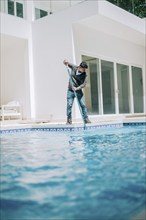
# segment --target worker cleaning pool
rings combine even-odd
[[[74,100],[74,98],[76,98],[79,108],[82,118],[84,124],[84,128],[85,128],[85,124],[90,123],[92,122],[88,119],[87,110],[85,103],[84,97],[82,89],[86,86],[86,76],[87,78],[86,70],[88,67],[87,63],[85,62],[81,62],[79,66],[72,64],[67,60],[65,59],[63,62],[67,67],[68,72],[69,76],[69,82],[67,94],[67,124],[72,124],[72,108]]]

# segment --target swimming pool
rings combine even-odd
[[[97,129],[90,131],[62,132],[33,131],[4,134],[1,135],[1,216],[3,220],[18,219],[31,220],[38,219],[43,220],[47,219],[56,220],[74,220],[78,219],[95,220],[128,220],[144,209],[146,200],[145,196],[146,190],[145,181],[146,159],[145,151],[146,131],[146,126],[127,126],[119,128],[110,128]]]

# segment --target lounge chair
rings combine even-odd
[[[0,108],[0,116],[3,122],[5,119],[6,118],[10,119],[8,120],[16,118],[22,120],[22,107],[18,101],[13,101],[6,104],[7,105],[2,105]]]

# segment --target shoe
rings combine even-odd
[[[66,125],[71,125],[72,124],[72,120],[69,118],[68,117]]]
[[[85,124],[90,123],[91,123],[91,122],[87,116],[84,121],[85,121]]]

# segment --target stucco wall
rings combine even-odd
[[[75,24],[73,28],[74,35],[75,51],[80,57],[83,53],[94,57],[107,59],[108,60],[119,62],[124,64],[133,65],[137,65],[143,67],[145,63],[145,48],[142,46],[123,39],[118,38],[114,36],[114,33],[110,34],[109,32],[109,34],[83,26],[84,25]],[[117,30],[115,28],[115,34]],[[132,39],[132,34],[131,37]]]
[[[43,119],[48,119],[57,120],[61,119],[66,118],[66,94],[68,83],[68,74],[66,68],[63,64],[63,60],[66,58],[71,62],[76,62],[74,54],[74,48],[72,36],[72,23],[79,20],[91,15],[97,13],[98,6],[96,2],[92,3],[96,6],[94,7],[87,3],[85,9],[83,4],[77,5],[65,11],[46,17],[34,22],[32,27],[33,35],[33,45],[34,67],[35,96],[36,118]],[[73,109],[73,114],[75,117],[75,112]]]
[[[31,23],[25,20],[8,14],[0,13],[1,19],[1,27],[0,31],[1,35],[1,72],[0,70],[1,78],[1,104],[6,104],[6,103],[14,100],[18,101],[22,104],[23,108],[23,118],[31,118],[30,93],[30,69],[31,71],[30,64],[32,59],[30,55],[31,51]]]
[[[30,99],[29,86],[28,81],[29,83],[28,70],[28,44],[27,40],[17,39],[19,38],[13,37],[3,36],[2,35],[1,40],[3,44],[3,48],[1,51],[1,104],[7,104],[7,103],[15,100],[20,102],[23,107],[23,118],[27,118],[30,114]]]
[[[66,118],[66,91],[68,82],[68,78],[66,68],[62,63],[64,58],[68,58],[72,62],[79,63],[81,59],[82,54],[114,61],[130,65],[137,65],[143,67],[144,65],[144,47],[133,42],[117,37],[116,30],[117,24],[115,24],[115,37],[113,33],[111,34],[109,29],[109,34],[98,30],[89,28],[84,25],[81,25],[81,21],[92,15],[98,14],[98,6],[97,2],[93,1],[91,2],[85,2],[66,11],[43,18],[33,23],[33,45],[34,67],[35,93],[36,118],[41,118],[57,120]],[[74,117],[79,117],[79,113],[75,107],[74,112]],[[113,21],[109,19],[108,22],[113,25]]]

